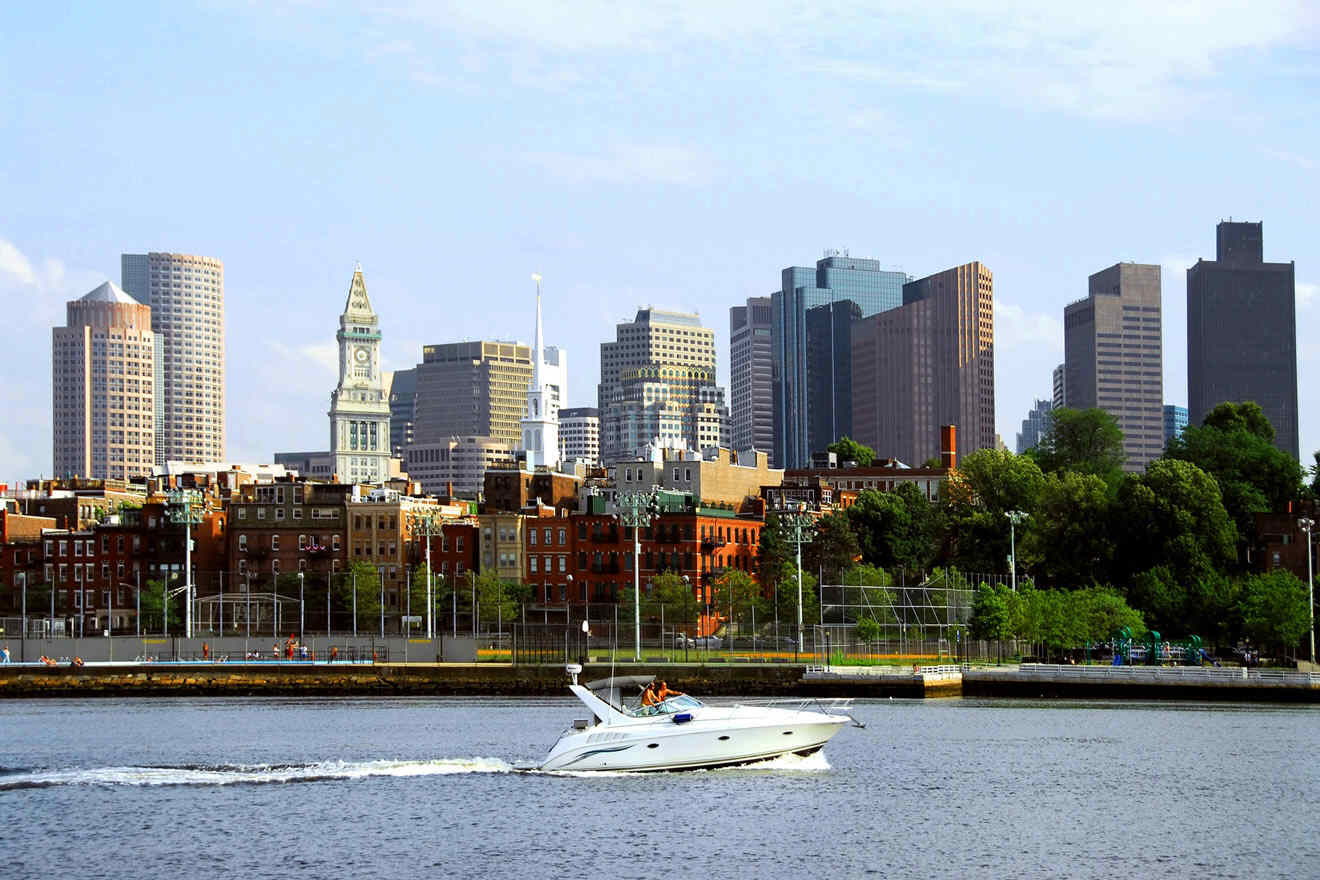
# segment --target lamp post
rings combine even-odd
[[[640,527],[649,525],[658,513],[656,495],[654,491],[624,493],[619,495],[616,504],[622,524],[633,528],[634,542],[634,661],[641,662],[640,632],[640,544],[639,531]]]
[[[417,511],[409,515],[410,527],[414,534],[420,533],[425,539],[426,589],[427,604],[426,623],[427,639],[433,639],[435,627],[434,616],[433,582],[431,559],[431,537],[440,534],[443,543],[443,533],[444,521],[439,513]]]
[[[1310,616],[1310,662],[1314,665],[1316,661],[1315,638],[1314,605],[1313,576],[1312,545],[1312,531],[1315,525],[1315,521],[1308,517],[1298,519],[1298,524],[1307,535],[1308,579],[1308,604]]]
[[[1015,527],[1020,523],[1027,518],[1028,514],[1020,510],[1015,510],[1004,512],[1010,523],[1010,553],[1009,557],[1012,591],[1016,593],[1016,566],[1015,543]]]
[[[176,489],[166,494],[166,507],[171,523],[185,525],[185,636],[191,639],[193,635],[193,610],[194,588],[191,569],[192,526],[202,521],[202,497],[199,491],[188,489]]]
[[[797,604],[797,617],[798,639],[797,650],[799,654],[805,652],[805,646],[803,626],[803,591],[801,553],[802,544],[811,542],[813,538],[814,518],[805,512],[806,504],[800,502],[797,506],[797,512],[781,514],[781,529],[787,539],[795,541],[796,547],[797,586],[798,591]]]
[[[305,625],[305,590],[304,592],[305,581],[304,572],[298,571],[299,589],[299,612],[299,640],[300,644],[304,641]]]

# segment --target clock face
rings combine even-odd
[[[366,362],[369,357],[368,351],[364,348],[357,348],[354,353],[354,356],[357,362],[361,364]]]

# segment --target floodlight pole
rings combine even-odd
[[[656,495],[654,491],[619,494],[616,504],[621,522],[633,529],[634,539],[634,661],[641,661],[640,610],[640,541],[639,528],[651,524],[656,512]]]
[[[1312,665],[1316,663],[1314,601],[1313,579],[1312,532],[1315,526],[1315,521],[1308,517],[1298,519],[1298,525],[1307,533],[1308,583],[1308,608],[1310,616],[1309,636],[1310,640],[1310,661]]]
[[[1016,565],[1015,542],[1015,526],[1026,519],[1028,515],[1024,512],[1020,510],[1012,510],[1004,513],[1010,523],[1010,554],[1009,559],[1010,563],[1011,587],[1013,592],[1016,592]]]
[[[797,604],[798,654],[805,653],[805,646],[803,620],[803,581],[801,555],[802,544],[812,542],[815,519],[805,512],[806,508],[805,503],[798,503],[796,513],[788,513],[780,515],[781,531],[788,539],[795,541],[796,547],[797,586],[798,590]]]

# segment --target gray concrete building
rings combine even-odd
[[[774,417],[772,371],[772,301],[770,297],[750,297],[745,305],[730,307],[730,407],[731,441],[733,448],[741,451],[756,450],[772,452],[774,444]]]
[[[1066,383],[1065,378],[1066,372],[1066,368],[1065,364],[1060,364],[1054,368],[1052,375],[1052,408],[1057,409],[1068,406],[1066,395]]]
[[[152,310],[108,281],[79,299],[66,304],[66,326],[52,329],[52,417],[53,463],[56,476],[125,480],[151,474],[156,461],[155,400],[155,377],[158,349],[152,327]]]
[[[1161,271],[1159,265],[1120,263],[1089,276],[1088,297],[1065,307],[1065,395],[1068,407],[1079,409],[1100,408],[1113,415],[1123,433],[1126,458],[1124,470],[1141,473],[1149,462],[1163,454],[1163,422]]]
[[[162,350],[156,426],[156,464],[171,460],[194,462],[218,461],[225,459],[225,369],[224,268],[220,259],[179,253],[121,254],[121,281],[125,290],[141,303],[151,306],[152,330],[160,337]]]
[[[1218,403],[1252,401],[1258,403],[1275,430],[1275,446],[1297,458],[1299,454],[1295,264],[1263,262],[1263,224],[1226,221],[1217,225],[1217,260],[1200,260],[1187,270],[1188,416],[1191,425],[1200,425],[1208,412]]]

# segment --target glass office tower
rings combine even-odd
[[[772,294],[772,386],[774,402],[774,467],[808,467],[812,451],[819,451],[852,430],[851,345],[850,322],[901,306],[903,285],[911,279],[901,271],[883,268],[877,260],[851,257],[845,253],[829,252],[814,267],[788,267],[781,272],[781,289]]]

